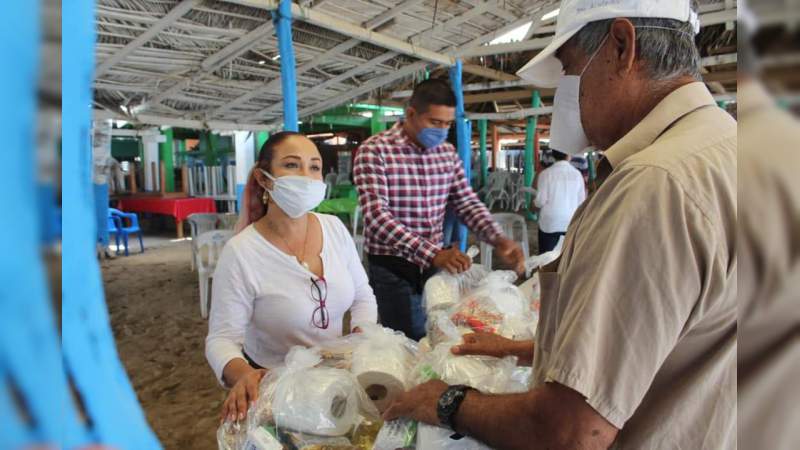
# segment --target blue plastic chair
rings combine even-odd
[[[137,234],[140,245],[141,252],[144,253],[144,248],[142,238],[142,233],[138,221],[138,216],[134,213],[126,213],[114,208],[108,208],[111,214],[120,219],[120,225],[118,229],[119,234],[121,234],[123,240],[123,244],[125,248],[125,256],[129,256],[128,240],[128,236],[132,234]],[[126,218],[131,224],[125,227],[125,222]]]
[[[115,242],[116,248],[116,254],[120,253],[119,247],[119,243],[121,224],[121,220],[109,211],[107,225],[108,232],[109,236],[114,235]]]

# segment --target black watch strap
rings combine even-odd
[[[474,389],[465,385],[455,385],[449,387],[441,396],[438,402],[437,409],[437,415],[441,424],[454,430],[454,418],[465,398],[467,392]],[[453,438],[457,439],[461,436]]]

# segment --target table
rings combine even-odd
[[[152,197],[123,197],[118,200],[118,208],[124,211],[131,212],[144,212],[171,216],[175,219],[177,231],[177,236],[179,239],[184,237],[183,228],[183,222],[190,214],[199,213],[216,213],[216,207],[214,199],[210,198],[198,198],[182,197],[174,198]]]
[[[353,215],[358,206],[358,199],[348,198],[337,198],[325,200],[315,209],[316,212],[324,214],[331,214],[339,216],[346,215],[348,216],[347,224],[351,224]]]
[[[353,199],[357,199],[358,195],[356,186],[352,184],[338,184],[333,187],[331,193],[331,198],[334,199],[344,198]]]

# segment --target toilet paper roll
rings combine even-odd
[[[387,346],[376,346],[368,343],[355,349],[352,362],[352,371],[363,388],[381,414],[390,406],[393,400],[407,389],[408,377],[412,362],[410,353],[403,347],[402,343],[393,343]]]
[[[416,450],[492,450],[491,448],[471,438],[466,437],[456,440],[449,438],[455,433],[451,430],[424,424],[420,424],[417,431],[417,443]]]
[[[344,436],[359,421],[358,400],[358,386],[350,373],[339,369],[321,368],[313,368],[295,372],[282,378],[276,386],[272,406],[276,424],[279,428],[325,436]]]

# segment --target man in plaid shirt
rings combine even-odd
[[[440,268],[456,274],[471,267],[471,259],[461,252],[457,245],[443,249],[443,229],[445,210],[448,204],[479,239],[492,244],[504,262],[519,272],[523,270],[523,254],[519,245],[502,235],[501,229],[493,220],[490,213],[471,188],[453,145],[445,141],[455,117],[455,97],[449,84],[443,80],[431,79],[420,83],[414,90],[403,122],[366,140],[358,149],[354,164],[354,180],[359,192],[359,199],[365,222],[365,247],[368,254],[370,283],[376,295],[381,322],[386,326],[405,333],[408,337],[418,340],[425,336],[425,314],[421,304],[421,292],[427,278]]]

